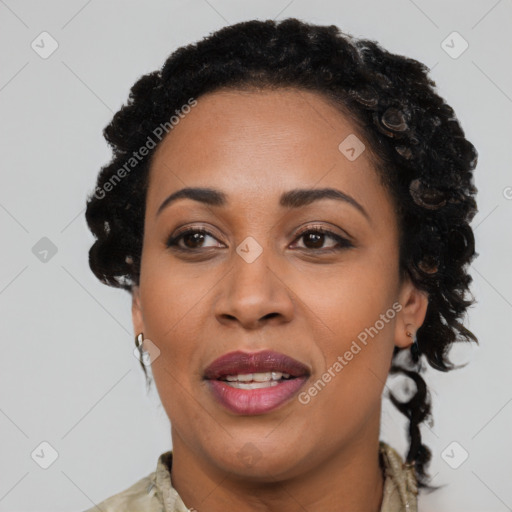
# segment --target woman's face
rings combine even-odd
[[[152,372],[163,405],[171,421],[174,454],[185,453],[205,466],[251,478],[286,478],[378,438],[381,395],[388,374],[394,345],[406,348],[412,341],[405,330],[417,331],[424,319],[428,299],[407,281],[399,282],[397,221],[391,200],[374,170],[352,123],[317,94],[299,89],[259,92],[221,91],[202,96],[161,143],[152,161],[146,207],[140,286],[133,294],[133,327],[161,351],[152,364]],[[168,197],[184,188],[211,189],[210,195],[183,196],[162,206]],[[322,197],[319,191],[326,189],[337,191]]]

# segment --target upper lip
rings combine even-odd
[[[250,353],[241,351],[230,352],[213,361],[205,370],[205,379],[218,379],[224,376],[242,374],[272,372],[272,371],[286,373],[293,377],[298,377],[310,374],[308,367],[304,364],[284,354],[268,350]]]

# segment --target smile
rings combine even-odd
[[[239,351],[227,354],[214,361],[205,371],[205,376],[214,399],[228,410],[237,414],[246,415],[254,415],[266,413],[276,409],[292,398],[300,389],[308,378],[310,373],[306,365],[286,355],[270,351],[265,351],[254,353],[248,353]]]

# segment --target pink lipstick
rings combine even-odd
[[[310,372],[306,365],[286,355],[271,351],[264,351],[253,353],[237,351],[226,354],[215,360],[205,371],[204,377],[207,381],[214,397],[218,402],[232,412],[243,415],[253,415],[266,413],[277,408],[289,400],[297,393],[309,376]]]

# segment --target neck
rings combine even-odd
[[[371,421],[372,425],[348,445],[319,460],[316,464],[304,466],[304,471],[293,477],[280,479],[274,478],[270,475],[266,481],[253,481],[222,471],[190,450],[177,432],[173,429],[173,443],[172,484],[186,505],[199,512],[225,512],[225,510],[235,510],[257,512],[275,512],[285,510],[291,512],[323,512],[327,511],[346,512],[380,512],[382,502],[384,479],[382,470],[379,464],[379,421]]]

